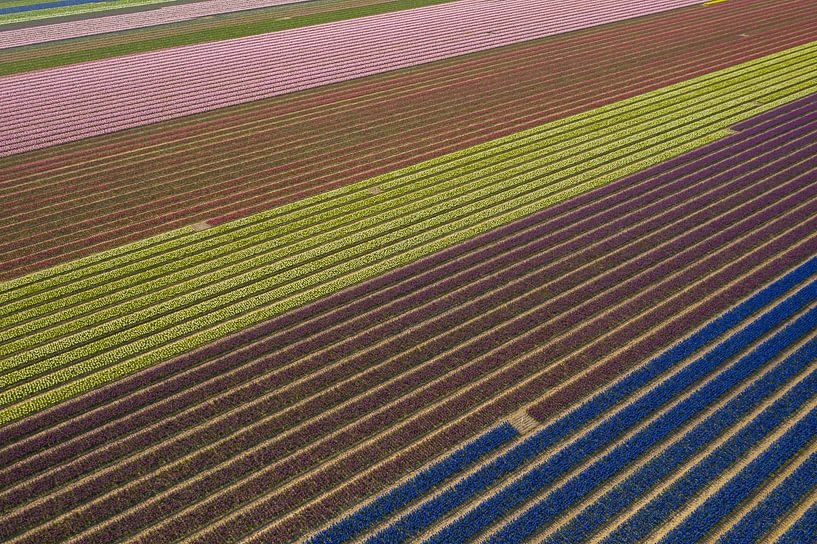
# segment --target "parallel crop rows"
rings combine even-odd
[[[15,543],[76,538],[97,543],[130,536],[153,542],[189,537],[194,541],[235,541],[253,532],[272,541],[287,540],[313,529],[372,492],[437,456],[575,375],[586,395],[714,317],[817,250],[817,188],[815,184],[817,117],[807,100],[744,131],[644,171],[639,152],[665,157],[663,141],[677,148],[675,121],[697,136],[681,142],[704,142],[719,119],[733,123],[759,77],[765,95],[797,93],[800,49],[668,90],[667,102],[653,95],[645,102],[634,100],[580,117],[589,120],[608,114],[614,122],[595,121],[626,149],[617,131],[624,126],[639,134],[638,150],[628,150],[622,164],[638,164],[638,173],[534,213],[527,203],[520,219],[419,261],[210,345],[0,430],[3,437],[0,506],[5,513],[0,534]],[[46,303],[49,293],[36,283],[7,291],[12,304]],[[570,133],[564,142],[574,153],[600,138]],[[503,167],[499,184],[513,172],[533,172],[534,158],[520,171],[518,158]],[[58,289],[70,275],[89,272],[79,266],[42,283]],[[600,164],[622,168],[609,150]],[[659,131],[641,126],[638,115],[648,115]],[[62,514],[52,518],[51,501],[59,502]],[[608,374],[582,374],[593,365]],[[536,130],[510,142],[535,139]],[[537,157],[548,156],[541,146],[534,147]],[[709,85],[717,89],[717,98],[708,98]],[[449,171],[451,158],[436,165]],[[762,68],[776,65],[783,75]],[[685,112],[672,123],[673,110]],[[239,224],[258,225],[256,217]],[[568,128],[576,119],[555,124]],[[507,139],[488,149],[510,145]]]
[[[633,0],[608,0],[584,3],[579,11],[575,2],[508,0],[493,6],[478,0],[463,0],[446,4],[227,41],[178,48],[6,77],[0,80],[0,94],[14,96],[15,108],[0,110],[0,155],[5,155],[200,112],[459,55],[697,3],[697,0],[661,0],[647,4]],[[247,59],[252,57],[255,70],[247,71]],[[106,96],[102,102],[89,97]],[[523,9],[526,17],[518,18]]]
[[[458,62],[456,76],[448,63],[416,72],[277,101],[274,107],[262,104],[215,116],[193,118],[142,132],[129,131],[107,141],[80,142],[60,149],[58,156],[49,151],[4,160],[2,202],[8,213],[2,224],[0,266],[6,275],[15,275],[203,219],[231,219],[355,181],[628,96],[815,38],[809,3],[797,0],[780,10],[776,3],[759,2],[736,9],[719,10],[717,16],[699,21],[695,10],[627,26],[627,35],[608,29]],[[755,36],[750,40],[734,35],[732,26],[739,23]],[[563,79],[549,77],[555,70]]]
[[[555,123],[392,174],[203,232],[158,243],[148,240],[109,260],[103,253],[95,263],[70,265],[64,275],[59,267],[28,286],[28,279],[6,284],[0,367],[2,419],[9,421],[246,327],[315,299],[607,183],[720,136],[719,130],[758,111],[752,100],[757,97],[804,93],[813,85],[813,46],[807,46]],[[377,184],[384,192],[372,196],[366,188]]]

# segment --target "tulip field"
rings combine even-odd
[[[0,257],[0,542],[22,543],[580,543],[817,543],[817,0],[655,1],[444,0],[405,5],[381,0],[247,1],[202,0],[14,27],[0,32]],[[24,13],[38,3],[8,0],[0,3]],[[243,28],[241,37],[212,38],[226,28]],[[263,27],[269,20],[298,21],[289,27]],[[100,50],[96,61],[76,56]]]

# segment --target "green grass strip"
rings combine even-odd
[[[8,62],[0,64],[0,76],[115,57],[129,54],[159,50],[166,48],[238,38],[344,20],[446,3],[454,0],[395,0],[365,6],[341,8],[320,12],[283,18],[274,10],[269,10],[269,16],[252,22],[235,22],[225,19],[225,24],[219,27],[195,31],[185,30],[185,25],[179,25],[179,32],[168,36],[158,37],[113,45],[68,52],[56,52],[52,55],[38,58]]]
[[[111,261],[124,260],[124,268],[133,267],[139,250],[112,254],[74,270],[84,273],[79,282],[64,282],[70,267],[52,269],[61,298],[10,316],[6,323],[26,321],[3,331],[0,389],[0,423],[5,423],[191,349],[464,240],[717,139],[728,126],[776,106],[769,103],[758,105],[753,101],[771,96],[776,100],[791,100],[808,94],[814,86],[817,48],[813,43],[478,146],[204,232],[166,237],[163,242],[148,240],[141,245],[151,251],[162,246],[187,243],[151,257],[161,273],[148,268],[149,278],[134,274],[84,292],[96,266],[103,277],[111,277]],[[199,242],[205,245],[201,255],[177,265]],[[35,283],[22,281],[21,288],[6,290],[9,295],[31,288]],[[378,195],[365,194],[365,188],[376,184],[385,191]],[[69,300],[77,304],[59,312],[54,305]],[[36,275],[46,281],[49,270]]]
[[[174,0],[111,0],[113,1],[88,4],[82,4],[71,6],[67,6],[10,14],[0,15],[0,25],[26,22],[64,16],[71,16],[146,5],[172,2]],[[0,7],[7,7],[43,3],[50,0],[26,0],[24,1],[10,1],[0,2]]]

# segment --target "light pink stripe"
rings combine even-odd
[[[112,15],[52,24],[44,24],[40,26],[7,30],[0,27],[0,48],[8,48],[106,33],[173,23],[213,15],[303,2],[308,0],[208,0],[200,2],[162,6],[138,12]]]
[[[648,3],[638,0],[462,0],[457,2],[226,41],[171,49],[10,76],[0,80],[0,156],[28,150],[336,82],[628,18],[699,3],[699,0],[657,0]]]

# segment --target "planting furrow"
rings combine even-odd
[[[785,532],[776,542],[779,544],[796,544],[808,541],[814,534],[817,529],[817,502],[814,502],[811,506],[796,523],[792,525],[790,529]]]

